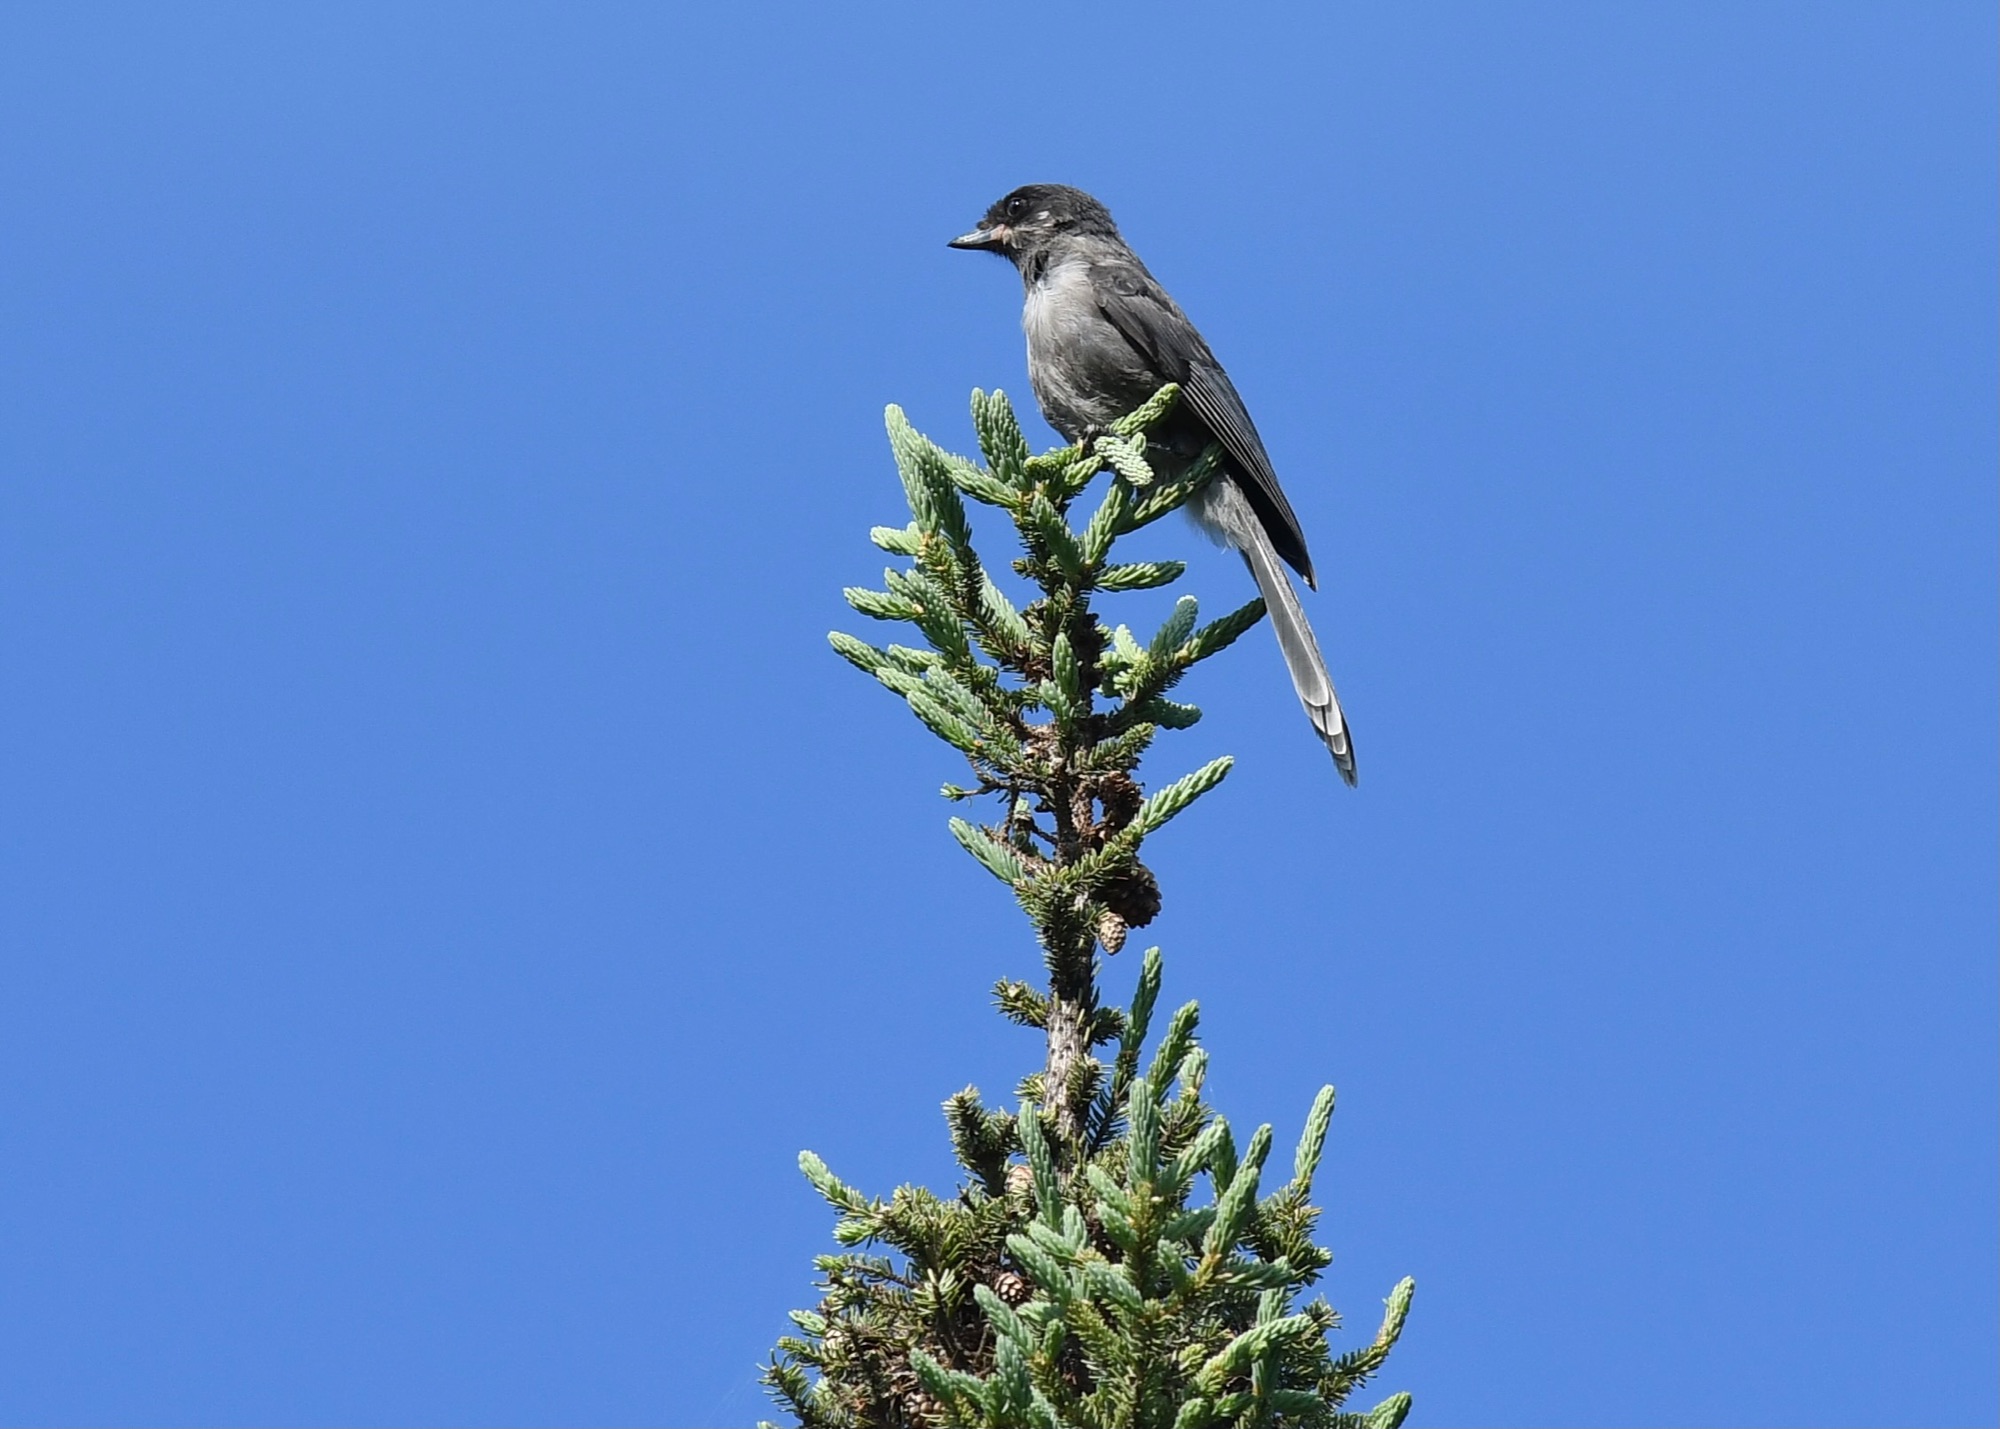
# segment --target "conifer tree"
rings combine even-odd
[[[1181,562],[1114,562],[1115,542],[1181,507],[1214,474],[1217,450],[1169,480],[1147,463],[1147,434],[1179,397],[1171,385],[1090,443],[1032,456],[1004,394],[972,395],[981,462],[943,451],[889,407],[888,433],[913,522],[872,531],[873,543],[910,564],[884,573],[885,589],[844,592],[858,613],[915,627],[923,644],[878,646],[835,632],[833,648],[902,699],[921,723],[968,758],[975,783],[943,788],[947,800],[996,799],[995,822],[949,821],[954,838],[1013,894],[1033,924],[1047,973],[1044,987],[1003,979],[994,996],[1005,1017],[1046,1034],[1044,1065],[1020,1084],[1018,1110],[988,1109],[970,1087],[943,1104],[964,1184],[949,1198],[907,1184],[881,1200],[848,1186],[809,1151],[799,1157],[804,1174],[838,1214],[834,1239],[849,1251],[817,1258],[821,1299],[778,1344],[764,1380],[807,1429],[949,1425],[1062,1429],[1204,1429],[1208,1426],[1399,1426],[1410,1398],[1398,1393],[1364,1414],[1344,1411],[1345,1399],[1382,1366],[1403,1325],[1414,1283],[1398,1284],[1372,1341],[1337,1355],[1327,1341],[1339,1318],[1322,1296],[1300,1303],[1332,1256],[1315,1243],[1311,1189],[1334,1105],[1332,1086],[1313,1101],[1286,1180],[1265,1191],[1273,1129],[1262,1125],[1242,1144],[1202,1095],[1207,1065],[1193,1001],[1171,1014],[1147,1054],[1163,972],[1158,948],[1147,949],[1130,1007],[1099,1005],[1098,966],[1160,910],[1159,885],[1140,859],[1141,844],[1228,774],[1224,756],[1147,796],[1134,773],[1159,731],[1192,725],[1201,712],[1169,696],[1194,665],[1222,651],[1263,616],[1258,600],[1204,625],[1187,595],[1148,641],[1100,622],[1094,599],[1177,581]],[[1008,515],[1023,550],[1012,566],[1040,595],[1017,609],[975,553],[965,497]],[[1106,472],[1111,480],[1080,530],[1070,508]]]

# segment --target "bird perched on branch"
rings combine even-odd
[[[1087,441],[1168,383],[1179,384],[1183,400],[1153,436],[1148,458],[1176,460],[1184,468],[1215,442],[1225,455],[1219,474],[1186,508],[1213,539],[1241,553],[1261,592],[1298,696],[1347,784],[1357,782],[1351,736],[1325,663],[1281,559],[1317,588],[1304,536],[1244,404],[1205,340],[1122,239],[1106,207],[1082,190],[1062,185],[1029,185],[1015,190],[991,206],[974,230],[950,241],[950,247],[996,252],[1013,262],[1025,285],[1024,325],[1031,385],[1045,419],[1069,442]]]

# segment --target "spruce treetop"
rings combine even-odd
[[[1142,843],[1228,775],[1225,755],[1147,795],[1135,771],[1160,731],[1193,725],[1201,711],[1169,697],[1183,677],[1260,621],[1261,600],[1205,624],[1187,595],[1147,641],[1098,619],[1095,598],[1170,585],[1184,573],[1180,561],[1114,561],[1116,541],[1182,507],[1215,474],[1217,451],[1166,481],[1147,462],[1147,433],[1179,399],[1171,386],[1089,442],[1032,455],[1004,394],[972,395],[980,462],[945,451],[888,408],[889,438],[913,520],[871,532],[875,545],[910,562],[884,573],[884,588],[845,591],[856,612],[914,627],[923,644],[873,644],[835,632],[833,648],[902,699],[922,725],[966,756],[974,783],[943,788],[953,802],[993,799],[992,822],[950,819],[951,835],[1011,892],[1036,929],[1047,985],[1003,979],[994,996],[1005,1017],[1045,1033],[1044,1065],[1020,1084],[1018,1110],[990,1110],[970,1087],[944,1103],[952,1145],[967,1180],[951,1199],[906,1185],[884,1201],[850,1188],[809,1151],[800,1167],[839,1216],[834,1237],[847,1248],[882,1245],[895,1257],[855,1250],[818,1259],[822,1299],[778,1345],[765,1381],[804,1426],[1038,1426],[1042,1429],[1199,1429],[1214,1425],[1397,1426],[1410,1398],[1396,1394],[1365,1415],[1342,1410],[1346,1397],[1380,1367],[1400,1334],[1413,1283],[1397,1286],[1374,1339],[1337,1356],[1326,1338],[1340,1320],[1322,1296],[1298,1303],[1332,1259],[1312,1238],[1320,1211],[1309,1202],[1335,1099],[1330,1086],[1313,1102],[1286,1181],[1267,1190],[1272,1128],[1260,1127],[1243,1146],[1202,1095],[1208,1063],[1192,1001],[1171,1014],[1146,1057],[1163,972],[1158,948],[1147,950],[1130,1007],[1099,1005],[1098,963],[1159,912],[1160,886],[1140,858]],[[1040,593],[1019,607],[997,585],[975,551],[967,498],[1008,516],[1021,548],[1012,568]],[[1071,508],[1106,473],[1110,481],[1079,528]]]

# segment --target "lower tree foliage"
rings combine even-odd
[[[1012,892],[1034,925],[1047,972],[1046,988],[1005,980],[994,991],[1001,1013],[1046,1035],[1044,1068],[1022,1081],[1018,1110],[988,1109],[969,1087],[943,1107],[964,1183],[950,1199],[907,1185],[883,1201],[849,1187],[808,1151],[800,1167],[839,1215],[834,1237],[849,1252],[817,1258],[821,1299],[778,1344],[764,1380],[807,1429],[945,1425],[1095,1429],[1401,1425],[1411,1400],[1398,1393],[1364,1414],[1343,1410],[1348,1396],[1380,1368],[1400,1334],[1414,1286],[1397,1285],[1373,1340],[1337,1355],[1327,1339],[1340,1320],[1322,1296],[1305,1299],[1332,1255],[1315,1243],[1311,1190],[1335,1101],[1329,1086],[1313,1102],[1286,1181],[1265,1192],[1272,1128],[1260,1126],[1239,1149],[1229,1124],[1202,1099],[1208,1054],[1197,1042],[1198,1005],[1181,1005],[1146,1052],[1162,977],[1159,949],[1148,949],[1130,1008],[1099,1006],[1098,965],[1159,912],[1160,887],[1139,857],[1141,843],[1229,773],[1226,756],[1146,796],[1135,769],[1160,729],[1192,725],[1201,711],[1167,697],[1180,678],[1261,619],[1260,600],[1204,625],[1186,596],[1148,642],[1098,621],[1093,596],[1172,584],[1180,562],[1114,563],[1114,542],[1182,506],[1214,474],[1215,454],[1165,476],[1149,465],[1146,433],[1179,398],[1172,386],[1089,443],[1031,456],[1004,395],[973,394],[980,463],[941,450],[889,408],[889,435],[914,521],[872,532],[876,545],[911,562],[885,573],[885,589],[845,592],[857,612],[914,626],[925,645],[877,647],[836,632],[834,648],[903,699],[919,720],[969,759],[977,785],[944,787],[947,799],[997,798],[996,823],[950,822],[956,840]],[[1024,550],[1013,567],[1042,593],[1018,609],[993,581],[974,550],[965,496],[1008,513]],[[1106,471],[1109,487],[1080,531],[1069,508]]]

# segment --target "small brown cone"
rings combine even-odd
[[[1107,881],[1097,895],[1102,906],[1122,921],[1127,928],[1146,927],[1157,916],[1161,907],[1160,889],[1151,871],[1136,863]]]

